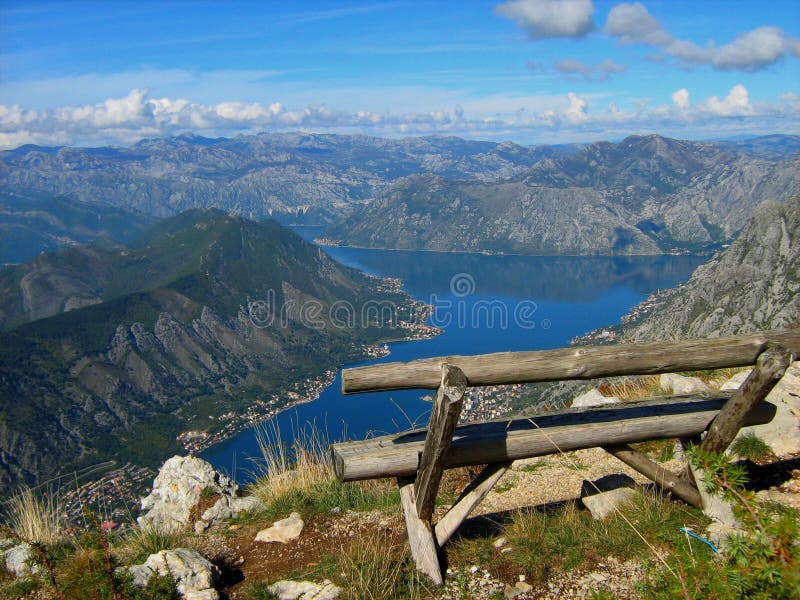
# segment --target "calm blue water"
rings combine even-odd
[[[362,364],[398,361],[452,354],[476,354],[501,351],[547,349],[565,346],[572,338],[600,326],[617,323],[620,317],[654,290],[671,287],[685,280],[704,259],[690,256],[644,257],[531,257],[387,251],[329,247],[325,249],[337,261],[375,275],[402,278],[406,292],[437,307],[430,322],[444,328],[444,333],[432,339],[389,344],[391,355]],[[316,401],[291,408],[276,418],[284,442],[291,443],[293,431],[311,421],[327,432],[330,441],[405,430],[413,422],[424,426],[430,404],[419,399],[426,392],[415,390],[343,396],[340,392],[340,376]],[[259,455],[255,432],[250,429],[205,451],[202,456],[217,468],[236,475],[237,481],[245,482],[252,467],[251,458]],[[303,227],[295,230],[309,241],[321,232],[318,228]]]

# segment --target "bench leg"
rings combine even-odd
[[[448,511],[437,523],[434,529],[438,546],[443,547],[471,512],[486,496],[510,467],[511,461],[487,465],[464,490],[460,496]]]
[[[437,585],[443,585],[443,576],[439,560],[437,547],[432,528],[430,523],[419,518],[416,505],[414,478],[397,478],[397,483],[400,489],[400,496],[411,553],[416,565],[417,569],[425,574]]]

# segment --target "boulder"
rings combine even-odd
[[[342,590],[331,582],[325,579],[320,585],[309,581],[301,581],[281,580],[269,586],[268,591],[280,600],[332,600],[338,597]]]
[[[737,436],[755,435],[767,443],[776,455],[781,456],[800,452],[800,362],[794,362],[789,367],[781,380],[767,396],[767,400],[776,406],[776,414],[772,420],[766,424],[742,428]],[[750,371],[745,371],[737,374],[724,384],[720,389],[737,389],[746,378]]]
[[[635,481],[626,474],[613,474],[605,476],[593,481],[584,480],[581,487],[581,501],[595,519],[602,520],[633,500],[636,494]]]
[[[614,397],[605,397],[596,387],[587,392],[578,396],[572,401],[571,406],[573,408],[588,407],[605,405],[618,403],[620,398]]]
[[[665,373],[660,376],[659,384],[662,389],[677,395],[682,395],[708,391],[708,387],[703,381],[696,377],[688,377],[673,373]]]
[[[259,531],[255,539],[256,542],[275,542],[286,543],[295,539],[300,535],[304,526],[304,522],[298,513],[292,512],[288,518],[276,522],[269,528]]]
[[[5,551],[5,567],[8,572],[19,578],[25,578],[40,571],[40,566],[34,562],[32,562],[35,557],[34,552],[30,545],[25,543],[21,543]]]
[[[216,600],[220,597],[214,588],[214,584],[219,574],[218,568],[207,560],[195,550],[184,548],[180,548],[172,550],[166,550],[150,555],[143,564],[129,567],[128,571],[132,575],[134,585],[145,587],[152,576],[157,575],[164,576],[169,575],[177,581],[177,589],[183,596],[185,600]]]
[[[150,494],[141,500],[142,515],[136,519],[140,527],[173,530],[185,527],[190,521],[193,509],[197,506],[202,493],[206,490],[219,495],[231,497],[235,496],[238,486],[227,477],[215,471],[209,463],[199,458],[191,456],[175,456],[165,462],[154,481],[153,488]]]

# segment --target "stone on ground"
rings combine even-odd
[[[178,592],[187,600],[216,600],[220,597],[214,588],[214,584],[219,574],[218,568],[207,560],[195,550],[184,548],[179,548],[172,550],[164,550],[149,556],[143,564],[129,567],[128,571],[132,574],[134,585],[145,587],[152,576],[156,575],[165,576],[169,575],[176,579]]]
[[[605,476],[593,481],[584,480],[581,489],[581,501],[595,519],[600,520],[604,519],[632,501],[637,493],[635,489],[636,485],[632,478],[624,474],[614,474]]]
[[[275,522],[272,526],[257,533],[255,541],[260,542],[275,542],[286,543],[295,539],[300,535],[304,526],[304,522],[298,513],[292,512],[289,517]]]
[[[173,530],[181,528],[189,523],[193,510],[197,505],[204,490],[217,494],[231,497],[235,496],[238,486],[227,477],[215,471],[209,463],[199,458],[191,456],[175,456],[165,462],[154,481],[153,488],[150,494],[141,500],[142,515],[137,519],[140,527]]]
[[[594,388],[578,396],[572,401],[571,408],[589,407],[605,405],[618,403],[620,398],[614,397],[606,397],[596,388]]]
[[[708,387],[703,381],[696,377],[688,377],[673,373],[665,373],[660,376],[659,384],[662,389],[677,395],[689,394],[708,391]]]
[[[255,496],[235,497],[225,494],[218,499],[215,504],[206,510],[195,524],[195,531],[199,534],[206,530],[212,523],[217,522],[226,521],[236,517],[242,513],[256,511],[264,507],[264,503]]]
[[[267,588],[270,593],[278,597],[279,600],[332,600],[338,597],[342,590],[331,582],[325,579],[320,585],[310,581],[301,581],[281,580],[271,585]]]

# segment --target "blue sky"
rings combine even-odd
[[[139,139],[189,132],[211,136],[264,131],[299,130],[393,136],[437,133],[484,139],[507,139],[527,144],[618,139],[631,133],[656,132],[683,138],[718,138],[751,133],[800,133],[800,1],[649,1],[628,3],[585,0],[510,0],[503,2],[142,2],[4,2],[0,6],[0,148],[24,144],[128,144]]]

